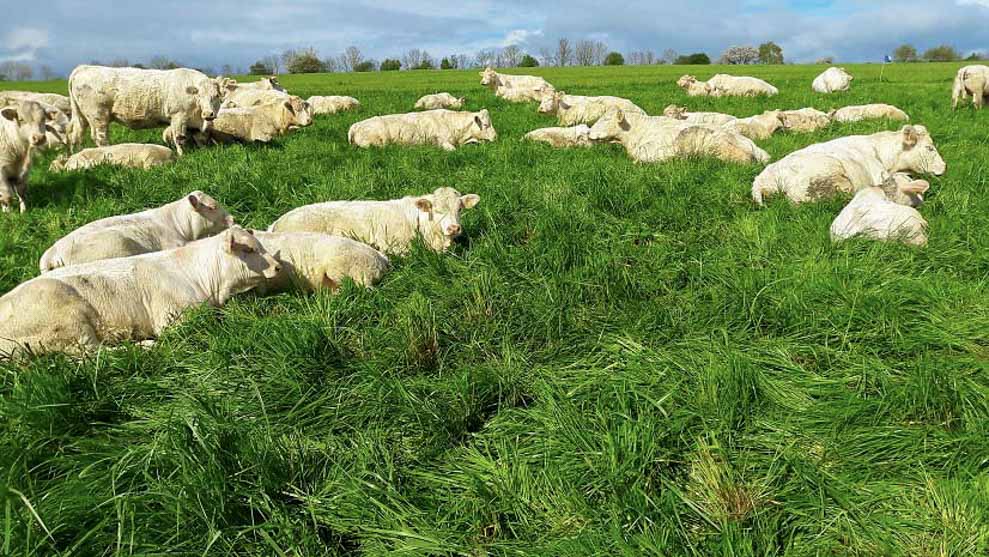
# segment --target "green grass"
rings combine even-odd
[[[37,274],[37,258],[56,239],[90,220],[165,203],[197,187],[215,195],[246,225],[263,228],[291,207],[329,199],[392,198],[448,185],[482,195],[479,207],[464,214],[469,240],[446,255],[417,250],[370,292],[347,286],[339,295],[241,296],[222,309],[193,310],[150,351],[125,346],[79,362],[52,355],[24,365],[0,364],[0,469],[4,486],[1,555],[904,555],[983,555],[989,552],[989,194],[985,167],[989,111],[950,111],[951,80],[958,65],[889,65],[848,67],[856,77],[851,93],[819,97],[809,83],[824,67],[799,66],[744,68],[781,88],[774,99],[687,99],[673,82],[688,70],[705,79],[721,68],[658,67],[540,69],[536,72],[570,93],[625,95],[653,114],[672,103],[748,116],[769,109],[890,102],[929,128],[948,166],[921,210],[931,226],[926,250],[857,240],[833,247],[827,232],[844,199],[793,207],[779,199],[758,210],[748,197],[758,167],[699,160],[633,166],[617,145],[563,152],[519,141],[524,131],[555,124],[530,105],[505,104],[478,85],[477,71],[285,76],[282,81],[294,94],[353,94],[364,104],[359,112],[324,118],[273,145],[198,149],[168,168],[145,171],[103,169],[52,176],[43,157],[31,172],[30,213],[0,217],[0,293]],[[449,154],[433,148],[354,149],[345,143],[348,125],[372,115],[408,111],[419,95],[444,90],[467,96],[470,109],[490,108],[500,140]],[[804,146],[844,135],[897,128],[893,123],[873,121],[761,142],[775,159]],[[113,141],[159,141],[160,132],[113,129]],[[64,90],[64,83],[30,84],[33,89]]]

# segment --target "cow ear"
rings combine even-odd
[[[295,114],[295,111],[291,101],[285,101],[284,104],[287,109],[293,114]]]
[[[483,129],[483,123],[479,115],[475,115],[474,117],[474,121],[478,128]]]
[[[186,89],[186,93],[190,95],[197,95],[199,92],[198,88],[194,86],[188,86]]]
[[[903,135],[903,146],[905,150],[910,150],[914,148],[919,140],[919,136],[916,130],[913,126],[905,126],[902,131]]]
[[[475,207],[479,203],[480,199],[479,195],[475,194],[468,194],[461,196],[460,200],[463,208],[468,209]]]
[[[415,201],[416,207],[422,212],[428,212],[432,211],[432,204],[430,200],[426,198],[420,198]]]
[[[0,116],[8,120],[13,121],[17,121],[18,117],[18,113],[16,108],[12,107],[7,107],[0,110]]]
[[[194,194],[187,195],[187,199],[192,207],[197,210],[201,207],[201,203],[198,197]]]
[[[51,121],[55,120],[58,116],[61,111],[60,111],[56,109],[51,109],[53,110],[46,110],[46,118]]]
[[[921,195],[927,192],[931,185],[925,180],[915,180],[911,182],[903,185],[899,188],[903,193]]]

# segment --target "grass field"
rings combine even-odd
[[[363,101],[361,111],[328,117],[269,146],[238,146],[194,151],[171,167],[147,171],[103,169],[57,175],[47,173],[48,154],[32,170],[28,213],[0,215],[0,293],[37,274],[39,254],[58,238],[90,220],[158,205],[197,188],[216,195],[244,225],[261,228],[292,207],[328,199],[393,198],[449,185],[482,196],[479,206],[463,215],[467,240],[446,255],[416,249],[372,292],[349,286],[337,295],[241,296],[222,309],[197,308],[149,351],[134,347],[102,352],[84,362],[49,356],[24,365],[0,364],[0,472],[4,489],[0,555],[870,555],[986,555],[989,547],[989,199],[986,170],[989,111],[949,110],[955,64],[889,65],[847,67],[857,77],[851,93],[821,97],[809,85],[823,66],[745,67],[782,90],[774,99],[688,99],[673,82],[689,70],[703,79],[724,68],[642,67],[535,70],[568,93],[625,95],[654,115],[671,103],[747,116],[773,108],[830,108],[867,102],[894,103],[929,128],[948,166],[921,210],[931,227],[926,249],[859,241],[833,247],[827,229],[846,200],[792,206],[780,199],[759,210],[750,201],[751,182],[761,169],[704,159],[634,166],[617,145],[562,152],[519,141],[525,131],[555,124],[530,105],[505,104],[479,85],[476,71],[286,76],[281,81],[294,94],[349,94]],[[354,149],[345,142],[349,124],[372,115],[408,111],[419,95],[444,90],[468,97],[469,109],[490,109],[499,141],[450,153],[431,148]],[[895,123],[872,121],[761,142],[774,158],[833,137],[898,128]],[[133,132],[117,127],[111,140],[160,142],[160,130]],[[64,93],[64,81],[27,86]]]

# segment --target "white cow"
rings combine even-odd
[[[279,100],[265,104],[242,107],[221,109],[219,115],[205,131],[194,135],[198,144],[210,143],[257,142],[266,143],[291,131],[310,124],[312,120],[311,112],[299,110],[291,100]]]
[[[796,110],[781,111],[780,114],[784,129],[794,132],[803,133],[810,133],[830,126],[832,122],[831,118],[828,114],[813,108],[805,108]]]
[[[73,155],[62,155],[58,157],[51,163],[49,170],[53,172],[80,170],[105,165],[147,169],[174,162],[175,154],[170,148],[159,145],[127,143],[104,147],[98,147],[85,149]]]
[[[263,286],[260,290],[264,292],[295,289],[308,292],[324,289],[336,291],[347,277],[363,287],[370,287],[377,283],[390,268],[388,257],[366,244],[344,237],[318,233],[302,232],[256,232],[255,236],[265,248],[283,267],[278,278]]]
[[[989,66],[981,65],[971,65],[959,69],[954,80],[953,87],[952,108],[956,109],[959,102],[964,100],[971,96],[976,109],[981,109],[984,103],[985,98],[989,93]]]
[[[579,124],[592,125],[611,109],[621,109],[627,113],[635,113],[646,115],[645,111],[628,99],[611,96],[587,96],[569,95],[562,91],[554,91],[545,94],[538,109],[538,113],[556,115],[561,126],[573,126]]]
[[[348,131],[349,142],[359,147],[383,146],[391,144],[410,145],[435,145],[449,151],[455,150],[458,146],[486,141],[493,141],[498,137],[487,109],[476,112],[461,112],[438,109],[426,111],[373,117],[353,124]]]
[[[176,248],[197,240],[218,234],[234,224],[233,217],[214,199],[201,191],[195,191],[178,200],[159,207],[132,214],[104,218],[82,226],[54,243],[43,255],[39,264],[40,271],[44,273],[60,267],[101,260],[137,255]]]
[[[833,122],[847,123],[856,122],[869,119],[885,119],[897,121],[908,121],[909,117],[905,112],[894,106],[886,104],[866,104],[868,105],[851,106],[845,107],[831,111],[829,115]]]
[[[673,158],[684,158],[694,156],[712,156],[726,161],[747,163],[756,162],[764,163],[769,161],[769,155],[750,140],[738,133],[723,127],[697,124],[664,117],[653,117],[625,113],[617,108],[605,115],[591,128],[590,137],[592,141],[609,141],[622,143],[631,160],[643,163],[660,162]]]
[[[915,207],[921,203],[912,200],[922,200],[922,195],[929,189],[929,184],[922,180],[893,180],[901,182],[896,193],[892,196],[882,187],[873,186],[860,190],[835,219],[830,228],[830,234],[833,241],[838,242],[859,236],[882,241],[898,241],[912,245],[923,246],[927,244],[927,223]],[[905,203],[897,198],[906,198],[911,201]]]
[[[717,74],[705,82],[700,82],[694,76],[688,75],[683,76],[678,80],[677,84],[686,91],[689,96],[709,96],[716,97],[739,96],[756,96],[760,95],[773,96],[778,94],[778,89],[767,82],[757,78],[745,76],[734,76],[726,74]]]
[[[663,111],[666,117],[684,121],[692,124],[714,126],[720,126],[743,135],[751,140],[764,140],[772,136],[775,132],[783,127],[782,117],[780,111],[767,111],[762,114],[744,118],[740,118],[731,115],[714,112],[688,112],[685,107],[670,105]]]
[[[180,156],[190,128],[201,130],[218,114],[225,91],[220,88],[230,82],[222,78],[212,79],[193,69],[151,70],[81,65],[70,74],[69,85],[72,119],[70,142],[74,149],[80,145],[86,126],[90,127],[93,141],[102,148],[109,145],[108,132],[110,123],[116,121],[134,130],[168,125],[165,136],[175,145]]]
[[[338,112],[360,108],[360,103],[356,98],[347,96],[310,96],[307,100],[314,114],[334,114]]]
[[[460,216],[461,210],[475,207],[481,198],[475,194],[461,195],[456,189],[441,187],[430,194],[385,201],[335,201],[303,206],[286,213],[268,228],[273,232],[314,232],[351,237],[366,243],[387,254],[405,254],[409,252],[416,237],[421,237],[427,246],[436,251],[446,251],[462,231]]]
[[[864,188],[882,184],[895,172],[911,172],[941,175],[946,169],[946,165],[937,150],[927,130],[922,126],[905,126],[899,131],[846,137],[813,145],[793,153],[766,168],[754,181],[752,191],[753,200],[760,205],[766,197],[783,192],[794,204],[828,197],[841,193],[854,193]]]
[[[815,78],[812,84],[812,88],[815,92],[828,94],[828,93],[848,91],[854,78],[854,77],[843,68],[835,67],[831,67]]]
[[[594,144],[590,139],[590,127],[585,124],[568,127],[552,127],[536,129],[525,134],[524,139],[534,141],[546,143],[555,148],[584,147],[590,147]]]
[[[42,93],[23,91],[0,91],[0,107],[10,105],[14,105],[21,101],[33,101],[43,105],[51,106],[67,115],[71,115],[71,106],[69,97],[63,95],[51,93]]]
[[[417,100],[413,109],[421,110],[444,109],[450,109],[459,110],[463,108],[465,103],[465,97],[458,98],[446,92],[426,95]]]
[[[171,250],[76,265],[55,270],[23,283],[0,298],[0,355],[10,357],[57,352],[77,353],[126,340],[143,341],[156,338],[187,309],[205,303],[220,307],[232,296],[252,289],[278,276],[280,265],[249,232],[235,226],[220,235]]]
[[[34,154],[46,144],[47,134],[54,131],[48,123],[48,115],[42,105],[33,101],[22,101],[12,106],[0,107],[0,206],[3,212],[9,212],[16,194],[21,214],[26,211],[27,180]]]
[[[510,75],[498,73],[488,66],[484,71],[480,72],[481,80],[480,84],[489,88],[497,96],[511,102],[540,102],[545,95],[551,93],[556,89],[542,77],[522,75]]]
[[[736,121],[737,117],[732,115],[715,112],[691,112],[685,107],[673,104],[668,106],[664,110],[664,116],[675,119],[689,122],[695,124],[722,125]]]

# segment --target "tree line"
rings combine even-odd
[[[963,60],[962,54],[951,45],[943,44],[926,49],[923,53],[919,53],[916,47],[908,43],[899,46],[894,50],[892,58],[897,62],[947,62]],[[985,56],[978,52],[973,52],[964,58],[965,61],[975,61],[986,60]]]

